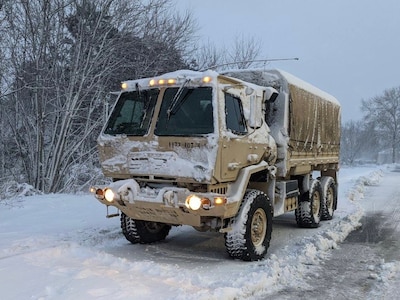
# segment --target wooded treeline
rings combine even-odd
[[[187,67],[184,56],[194,29],[190,15],[178,15],[171,12],[167,1],[122,1],[102,0],[98,1],[68,0],[26,1],[4,1],[1,10],[1,105],[1,177],[11,176],[16,180],[26,182],[45,192],[61,191],[72,184],[78,174],[88,176],[91,172],[83,172],[82,168],[92,169],[97,160],[95,141],[107,114],[107,107],[114,100],[109,91],[119,90],[120,80],[154,75],[176,69]],[[81,182],[91,178],[81,178]]]
[[[362,100],[361,108],[363,115],[362,120],[345,122],[342,127],[341,152],[341,159],[342,163],[352,165],[358,163],[376,163],[380,164],[387,163],[396,163],[400,162],[400,87],[396,87],[385,89],[381,94],[366,100]]]

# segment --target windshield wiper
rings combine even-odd
[[[183,102],[184,96],[181,101],[179,101],[180,98],[185,87],[190,81],[190,79],[186,79],[179,88],[175,95],[174,96],[166,112],[167,112],[167,117],[169,121],[170,117],[170,116],[173,112],[179,102],[182,102]]]
[[[147,92],[145,92],[144,102],[145,102],[144,108],[143,110],[143,114],[141,118],[140,128],[143,128],[145,122],[147,117],[148,111],[149,110],[152,99],[152,96],[149,96]]]

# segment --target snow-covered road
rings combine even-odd
[[[400,168],[391,171],[386,170],[379,185],[372,183],[363,193],[364,197],[358,201],[364,213],[360,221],[361,225],[358,229],[350,233],[346,240],[335,249],[331,251],[329,257],[311,269],[306,280],[310,287],[306,289],[284,289],[268,295],[268,299],[333,299],[337,300],[346,299],[388,299],[399,299],[400,283]]]
[[[244,262],[229,259],[225,251],[223,236],[217,233],[200,233],[189,227],[174,227],[165,241],[150,245],[132,245],[122,236],[118,218],[105,219],[105,206],[100,204],[90,195],[78,195],[58,194],[26,197],[18,200],[0,202],[0,299],[220,299],[242,299],[247,298],[260,299],[278,295],[289,290],[306,292],[312,290],[313,282],[310,277],[334,256],[333,252],[341,252],[341,243],[349,233],[359,226],[364,210],[377,201],[368,199],[372,192],[376,192],[378,196],[385,193],[387,186],[381,190],[377,185],[382,178],[392,178],[394,173],[385,168],[383,171],[375,167],[341,169],[340,176],[339,206],[332,221],[326,221],[317,229],[297,229],[293,213],[274,219],[272,241],[265,260],[257,262]],[[392,271],[378,273],[376,278],[389,284],[398,269],[398,264],[385,264]],[[400,202],[393,201],[394,209],[400,210]],[[377,288],[376,293],[382,292]]]

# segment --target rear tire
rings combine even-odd
[[[232,230],[225,234],[225,245],[228,253],[231,257],[247,261],[253,261],[263,259],[269,246],[272,232],[272,217],[273,215],[271,202],[270,201],[265,194],[257,190],[248,190],[245,195],[240,209],[238,213],[231,221]]]
[[[310,190],[302,195],[300,196],[298,208],[295,210],[296,220],[299,227],[314,228],[318,227],[321,219],[322,211],[322,192],[321,185],[319,180],[313,179],[310,185]]]
[[[169,232],[172,226],[162,223],[154,222],[138,220],[134,220],[123,213],[121,213],[121,225],[122,231],[124,235],[127,240],[134,244],[138,243],[145,244],[156,242],[165,239]]]
[[[325,176],[321,178],[321,183],[323,199],[322,202],[322,212],[321,219],[324,220],[330,220],[333,218],[334,210],[336,206],[337,200],[337,187],[335,181],[332,177],[326,176]]]

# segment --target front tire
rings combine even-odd
[[[310,185],[310,190],[302,195],[299,200],[298,208],[295,211],[296,220],[299,227],[314,228],[318,227],[321,219],[322,211],[322,192],[321,185],[319,180],[313,179]]]
[[[232,230],[225,234],[225,245],[228,253],[231,257],[247,261],[253,261],[263,259],[269,246],[272,232],[272,217],[273,215],[271,202],[270,201],[265,194],[257,190],[248,190],[245,195],[240,209],[237,215],[232,219],[231,224]]]
[[[124,235],[127,240],[134,244],[138,243],[145,244],[156,242],[165,239],[169,232],[172,226],[162,223],[154,222],[138,220],[134,220],[123,213],[121,213],[121,228]]]

